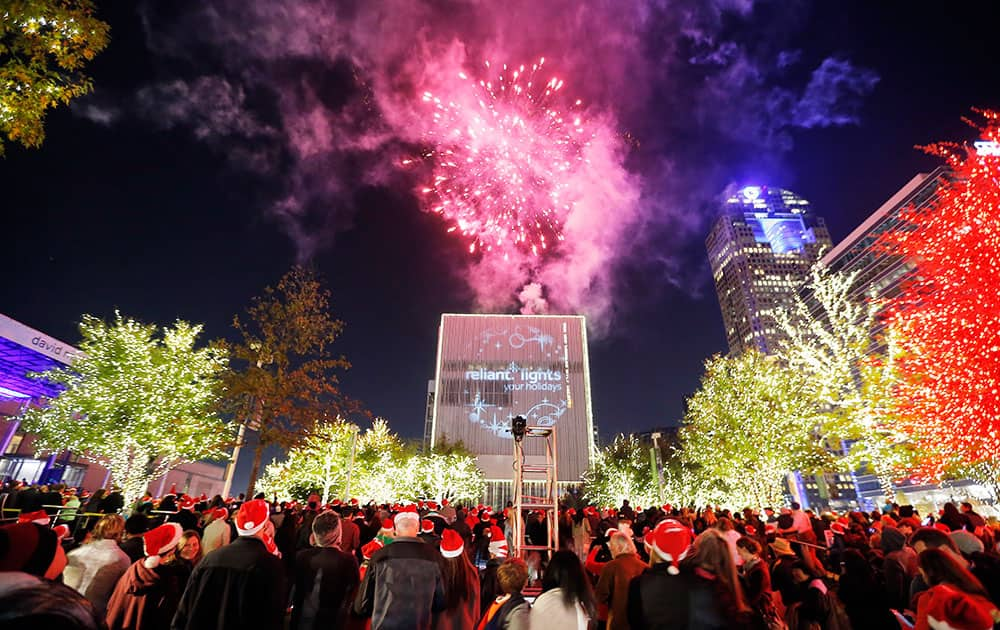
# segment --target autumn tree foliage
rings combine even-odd
[[[109,26],[94,16],[94,4],[88,0],[12,0],[0,6],[0,155],[4,154],[4,139],[17,142],[27,147],[39,147],[44,139],[44,116],[48,110],[90,91],[92,82],[83,72],[83,67],[107,46],[109,39]]]
[[[898,363],[901,380],[896,393],[894,414],[900,427],[924,450],[931,453],[916,472],[921,476],[935,478],[957,463],[991,462],[1000,450],[1000,266],[1000,139],[1000,111],[978,111],[981,123],[968,122],[981,131],[981,139],[973,144],[939,143],[924,148],[928,153],[944,158],[952,172],[949,182],[940,187],[933,202],[925,206],[911,208],[903,213],[904,226],[883,236],[880,245],[912,263],[914,272],[890,304],[889,324],[899,332],[903,353]]]
[[[295,266],[273,287],[266,287],[263,295],[255,298],[243,317],[235,316],[233,324],[242,339],[228,346],[231,370],[226,374],[226,410],[259,432],[247,492],[252,493],[259,473],[262,454],[268,446],[277,445],[287,450],[301,445],[322,423],[348,417],[359,408],[340,388],[338,374],[351,366],[346,358],[335,353],[333,346],[345,324],[331,315],[329,300],[330,296],[313,270]]]

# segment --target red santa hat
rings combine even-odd
[[[692,535],[690,530],[675,520],[669,519],[659,522],[654,530],[653,543],[653,548],[660,559],[671,564],[666,571],[671,574],[675,575],[679,574],[678,563],[688,554],[692,541]]]
[[[356,498],[351,498],[350,500],[350,504],[353,506],[357,506],[359,503],[358,499]]]
[[[212,510],[212,515],[214,520],[224,520],[228,518],[229,514],[228,510],[224,507],[220,507]]]
[[[429,534],[434,533],[434,523],[429,519],[423,519],[421,522],[421,530],[420,528],[421,533]]]
[[[447,499],[442,499],[441,504],[443,506],[448,506],[449,504],[449,500]]]
[[[185,495],[180,499],[179,506],[180,509],[193,510],[197,503],[195,499],[189,496]]]
[[[484,522],[489,521],[491,514],[490,509],[487,507],[481,510],[479,514],[479,519]]]
[[[60,541],[66,538],[70,535],[70,527],[66,524],[61,524],[51,529],[55,532]]]
[[[777,527],[776,523],[765,523],[765,533],[769,535],[777,533]]]
[[[394,531],[394,524],[393,520],[389,518],[384,518],[381,524],[381,528],[378,535],[391,536]]]
[[[50,516],[43,510],[40,510],[32,512],[19,514],[17,522],[20,523],[34,523],[39,525],[48,526],[50,523]]]
[[[950,534],[952,530],[948,525],[939,521],[934,524],[934,528],[947,534]]]
[[[747,525],[745,528],[745,535],[751,537],[756,536],[757,532],[755,527],[751,525]]]
[[[573,516],[577,513],[576,512],[575,508],[570,507],[566,512],[567,515],[572,517]]]
[[[206,494],[204,493],[203,492],[200,496],[199,501],[207,501],[208,498]]]
[[[177,492],[176,483],[172,484],[168,492],[164,497],[169,496],[177,496]]]
[[[834,534],[839,535],[845,535],[848,530],[846,524],[839,519],[830,524],[830,529]]]
[[[508,554],[508,544],[501,529],[494,525],[485,531],[490,539],[489,550],[492,555],[501,558],[506,558]]]
[[[984,598],[975,598],[947,584],[941,584],[932,588],[921,597],[928,598],[926,608],[929,627],[936,630],[991,630],[994,626],[993,612],[996,608],[993,604]]]
[[[370,559],[373,554],[380,549],[384,547],[384,545],[381,540],[376,538],[362,546],[361,551],[364,559]]]
[[[146,567],[152,569],[159,565],[161,560],[160,556],[170,551],[176,547],[183,533],[182,527],[177,523],[165,523],[143,534],[143,549],[146,556],[144,563]]]
[[[436,511],[439,507],[437,502],[433,501],[429,501],[428,503],[427,501],[427,507],[432,511]]]
[[[238,533],[242,536],[251,536],[255,534],[265,526],[269,519],[269,508],[267,502],[262,499],[256,499],[243,503],[240,507],[236,516],[235,522]]]
[[[442,539],[440,545],[440,551],[443,557],[448,558],[453,558],[462,554],[464,550],[464,542],[461,536],[454,530],[449,528],[442,531]]]

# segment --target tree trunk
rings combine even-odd
[[[256,482],[260,467],[264,446],[262,443],[258,442],[254,452],[254,456],[246,493],[245,497],[246,501],[252,499]]]

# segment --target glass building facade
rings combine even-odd
[[[727,199],[721,217],[715,222],[705,242],[713,274],[730,353],[739,354],[753,347],[765,353],[772,352],[780,334],[773,321],[773,310],[794,295],[803,282],[810,267],[824,251],[832,248],[832,242],[824,221],[812,213],[809,202],[787,190],[762,186],[746,186]]]

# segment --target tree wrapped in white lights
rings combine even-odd
[[[794,470],[816,470],[826,462],[827,454],[816,433],[818,419],[815,404],[809,394],[810,384],[794,372],[756,351],[750,351],[739,357],[715,357],[708,360],[700,388],[690,399],[681,438],[684,459],[691,465],[698,467],[707,483],[718,486],[727,493],[727,504],[736,507],[776,505],[782,503],[785,475]]]
[[[414,455],[404,465],[405,474],[411,479],[408,496],[409,500],[424,499],[441,500],[446,499],[452,502],[460,502],[477,501],[483,494],[485,483],[482,473],[477,466],[475,458],[467,454],[453,453],[431,453]]]
[[[285,460],[280,462],[275,461],[266,467],[264,474],[257,483],[256,489],[270,495],[277,495],[282,499],[298,498],[293,490],[300,489],[305,496],[315,492],[320,495],[322,504],[326,504],[334,498],[345,498],[352,464],[354,441],[359,430],[355,424],[339,420],[332,422],[319,422],[311,433],[294,448],[289,451]]]
[[[658,503],[658,488],[652,473],[648,446],[632,435],[618,434],[611,444],[597,451],[592,466],[584,473],[583,478],[586,499],[596,505],[619,507],[626,498],[634,505],[653,505]]]
[[[376,418],[369,429],[360,436],[357,443],[354,474],[352,475],[351,492],[353,496],[379,502],[384,502],[400,500],[410,494],[411,476],[406,469],[406,462],[409,458],[406,447],[397,435],[390,430],[387,422],[381,418]]]
[[[112,324],[86,314],[80,324],[82,353],[69,368],[60,368],[36,375],[64,388],[60,394],[39,407],[27,410],[23,417],[23,428],[39,436],[35,445],[39,451],[59,452],[69,450],[110,469],[113,482],[121,487],[128,501],[142,495],[149,482],[182,463],[223,456],[232,439],[231,430],[215,411],[220,390],[219,375],[226,367],[226,354],[215,347],[194,348],[202,327],[179,321],[160,333],[156,326],[143,324],[117,314]]]
[[[384,419],[376,418],[369,429],[362,433],[356,424],[343,421],[319,423],[313,433],[289,451],[285,460],[272,462],[256,485],[256,490],[275,495],[282,499],[303,498],[314,492],[319,493],[323,504],[336,497],[385,502],[425,499],[458,501],[477,500],[482,494],[486,482],[473,457],[459,447],[453,446],[441,452],[418,454],[393,433]]]
[[[804,375],[810,382],[824,413],[821,431],[832,445],[850,444],[843,465],[852,470],[868,465],[877,477],[886,496],[891,498],[894,493],[892,482],[909,455],[904,435],[894,429],[888,411],[892,406],[894,388],[897,382],[895,363],[898,356],[898,345],[891,329],[878,339],[874,338],[880,305],[870,296],[857,297],[853,293],[859,273],[833,273],[820,262],[812,267],[805,294],[797,294],[785,307],[776,309],[774,319],[784,337],[776,353],[784,364]]]

